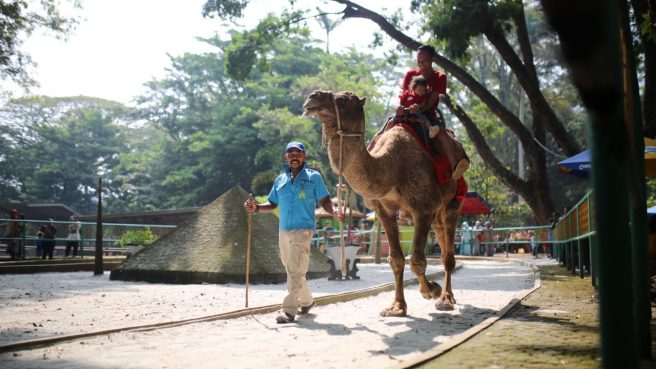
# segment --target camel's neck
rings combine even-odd
[[[373,173],[382,173],[376,169],[380,164],[381,159],[373,158],[366,148],[363,136],[351,137],[343,137],[343,149],[340,149],[340,138],[338,136],[331,139],[328,150],[331,167],[338,174],[342,174],[346,179],[354,191],[366,198],[376,198],[381,197],[390,190],[378,180],[370,175]]]

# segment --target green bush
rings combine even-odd
[[[138,230],[129,230],[122,235],[117,244],[121,247],[125,247],[128,245],[149,245],[157,240],[157,236],[153,233],[149,227]]]

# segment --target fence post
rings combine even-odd
[[[98,181],[97,198],[98,196],[96,233],[95,258],[94,275],[103,275],[103,239],[102,216],[102,180],[100,177]]]

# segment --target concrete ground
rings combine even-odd
[[[602,368],[600,345],[597,295],[589,276],[582,279],[558,265],[539,265],[542,286],[513,308],[508,315],[474,337],[446,353],[417,367],[426,369],[451,367],[464,368],[551,368],[557,367],[568,368]],[[642,363],[642,368],[656,368],[654,360]],[[533,261],[528,255],[515,254],[510,257]],[[652,337],[656,337],[655,320],[652,318]],[[652,357],[656,357],[656,351],[652,343]],[[652,317],[656,311],[652,308]]]

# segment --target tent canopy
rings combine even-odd
[[[582,178],[588,178],[592,166],[590,153],[589,149],[557,163],[559,172],[570,174]],[[645,166],[645,175],[648,177],[656,177],[656,140],[648,138],[644,138],[645,146],[644,154]]]
[[[573,175],[579,177],[584,178],[588,178],[591,167],[591,159],[589,150],[584,151],[562,161],[558,162],[558,169],[561,173],[565,173]]]
[[[474,192],[468,192],[462,202],[460,213],[462,215],[490,214],[490,207],[485,201],[478,193]]]

